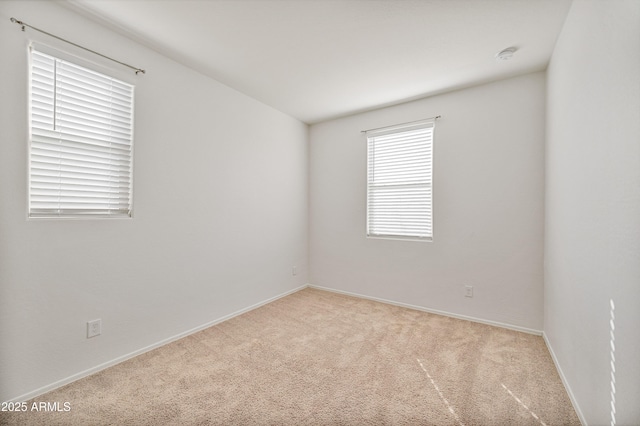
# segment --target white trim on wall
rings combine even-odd
[[[553,361],[557,370],[561,380],[569,397],[573,407],[580,421],[583,426],[587,426],[587,422],[581,410],[561,367],[554,352],[550,342],[545,332],[543,330],[542,336]]]
[[[544,333],[540,330],[537,330],[505,323],[457,314],[439,310],[432,309],[421,306],[413,305],[381,298],[373,297],[341,290],[309,284],[307,287],[355,297],[393,305],[425,312],[474,322],[499,327],[512,330],[540,336]]]
[[[163,346],[253,310],[307,288],[315,289],[401,307],[444,316],[536,335],[542,336],[549,351],[564,386],[582,425],[587,426],[587,423],[583,415],[560,366],[546,334],[542,331],[484,319],[462,315],[399,302],[331,288],[309,284],[306,284],[293,289],[211,321],[145,347],[52,383],[35,390],[11,399],[7,402],[16,402],[25,401],[39,396],[73,382]]]
[[[6,402],[22,402],[39,396],[73,382],[81,379],[155,349],[196,333],[203,330],[270,303],[304,289],[309,285],[303,285],[278,295],[257,303],[201,325],[127,354],[93,367],[32,391],[9,400]]]

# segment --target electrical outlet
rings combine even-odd
[[[465,297],[472,298],[473,296],[473,286],[467,285],[465,285]]]
[[[87,324],[87,338],[91,338],[97,336],[101,334],[101,319],[95,319],[97,320],[88,321]]]
[[[295,276],[297,275],[298,271],[298,270],[297,266],[293,266],[292,269],[292,275]]]

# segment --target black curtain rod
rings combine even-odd
[[[138,68],[122,62],[102,54],[95,51],[72,42],[30,25],[24,22],[11,17],[10,21],[19,25],[20,25],[23,32],[25,31],[25,27],[28,27],[34,30],[59,40],[97,55],[109,60],[117,63],[127,67],[134,70],[136,74],[140,73],[145,74],[146,72],[144,69]]]

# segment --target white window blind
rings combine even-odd
[[[38,51],[32,46],[30,50],[31,56],[30,95],[30,134],[29,217],[130,217],[132,208],[132,144],[133,122],[133,86],[113,78]]]
[[[368,151],[367,208],[367,235],[373,237],[382,237],[432,240],[432,163],[434,120],[426,120],[405,125],[393,126],[366,132]]]

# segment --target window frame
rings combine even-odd
[[[134,204],[134,140],[135,118],[135,85],[130,77],[118,70],[103,63],[89,60],[80,55],[74,54],[38,41],[29,41],[28,46],[28,132],[27,155],[27,204],[26,208],[27,220],[44,220],[48,219],[61,220],[118,219],[133,219]],[[79,67],[90,73],[94,73],[103,78],[109,79],[127,87],[130,91],[130,103],[127,103],[129,127],[127,166],[129,171],[125,174],[129,184],[122,186],[129,190],[124,193],[127,200],[125,209],[98,208],[94,206],[88,209],[74,209],[68,210],[60,209],[56,212],[52,207],[47,212],[42,208],[38,208],[34,198],[33,172],[34,130],[34,122],[33,118],[34,110],[34,76],[33,72],[34,60],[33,53],[34,51],[75,67]],[[64,132],[60,132],[59,141],[69,143],[68,135]],[[55,101],[51,113],[55,121]],[[62,185],[54,190],[60,192]],[[58,80],[53,84],[57,88]],[[121,183],[115,184],[119,188]],[[108,161],[114,162],[112,158]]]
[[[366,180],[366,238],[427,242],[433,242],[433,157],[435,133],[435,118],[431,118],[364,131],[367,145]],[[394,145],[393,151],[403,151],[403,155],[379,154],[378,157],[383,157],[382,163],[378,160],[378,168],[384,169],[383,163],[387,168],[378,173],[385,176],[377,181],[375,170],[376,164],[376,150],[385,142]],[[401,207],[394,211],[382,202],[376,203],[374,196],[377,191],[386,191],[383,188],[397,192],[394,196],[392,192],[379,192],[377,198],[386,197],[395,202],[401,201]],[[387,221],[385,225],[371,223],[376,220],[376,214],[371,210],[377,206],[387,210],[378,215],[378,222],[383,215],[395,217],[393,221]],[[406,222],[421,222],[420,226],[407,226]],[[412,197],[420,197],[418,204],[408,200]],[[381,230],[393,226],[397,228],[389,231]],[[398,160],[411,154],[411,159]],[[417,166],[424,162],[423,167],[417,170]],[[416,136],[421,132],[425,133],[422,137]],[[389,167],[390,161],[398,161]],[[403,144],[402,139],[411,138]],[[403,180],[402,175],[409,177]],[[412,191],[419,195],[411,195]],[[425,194],[420,196],[420,190]],[[414,144],[413,148],[408,144]]]

